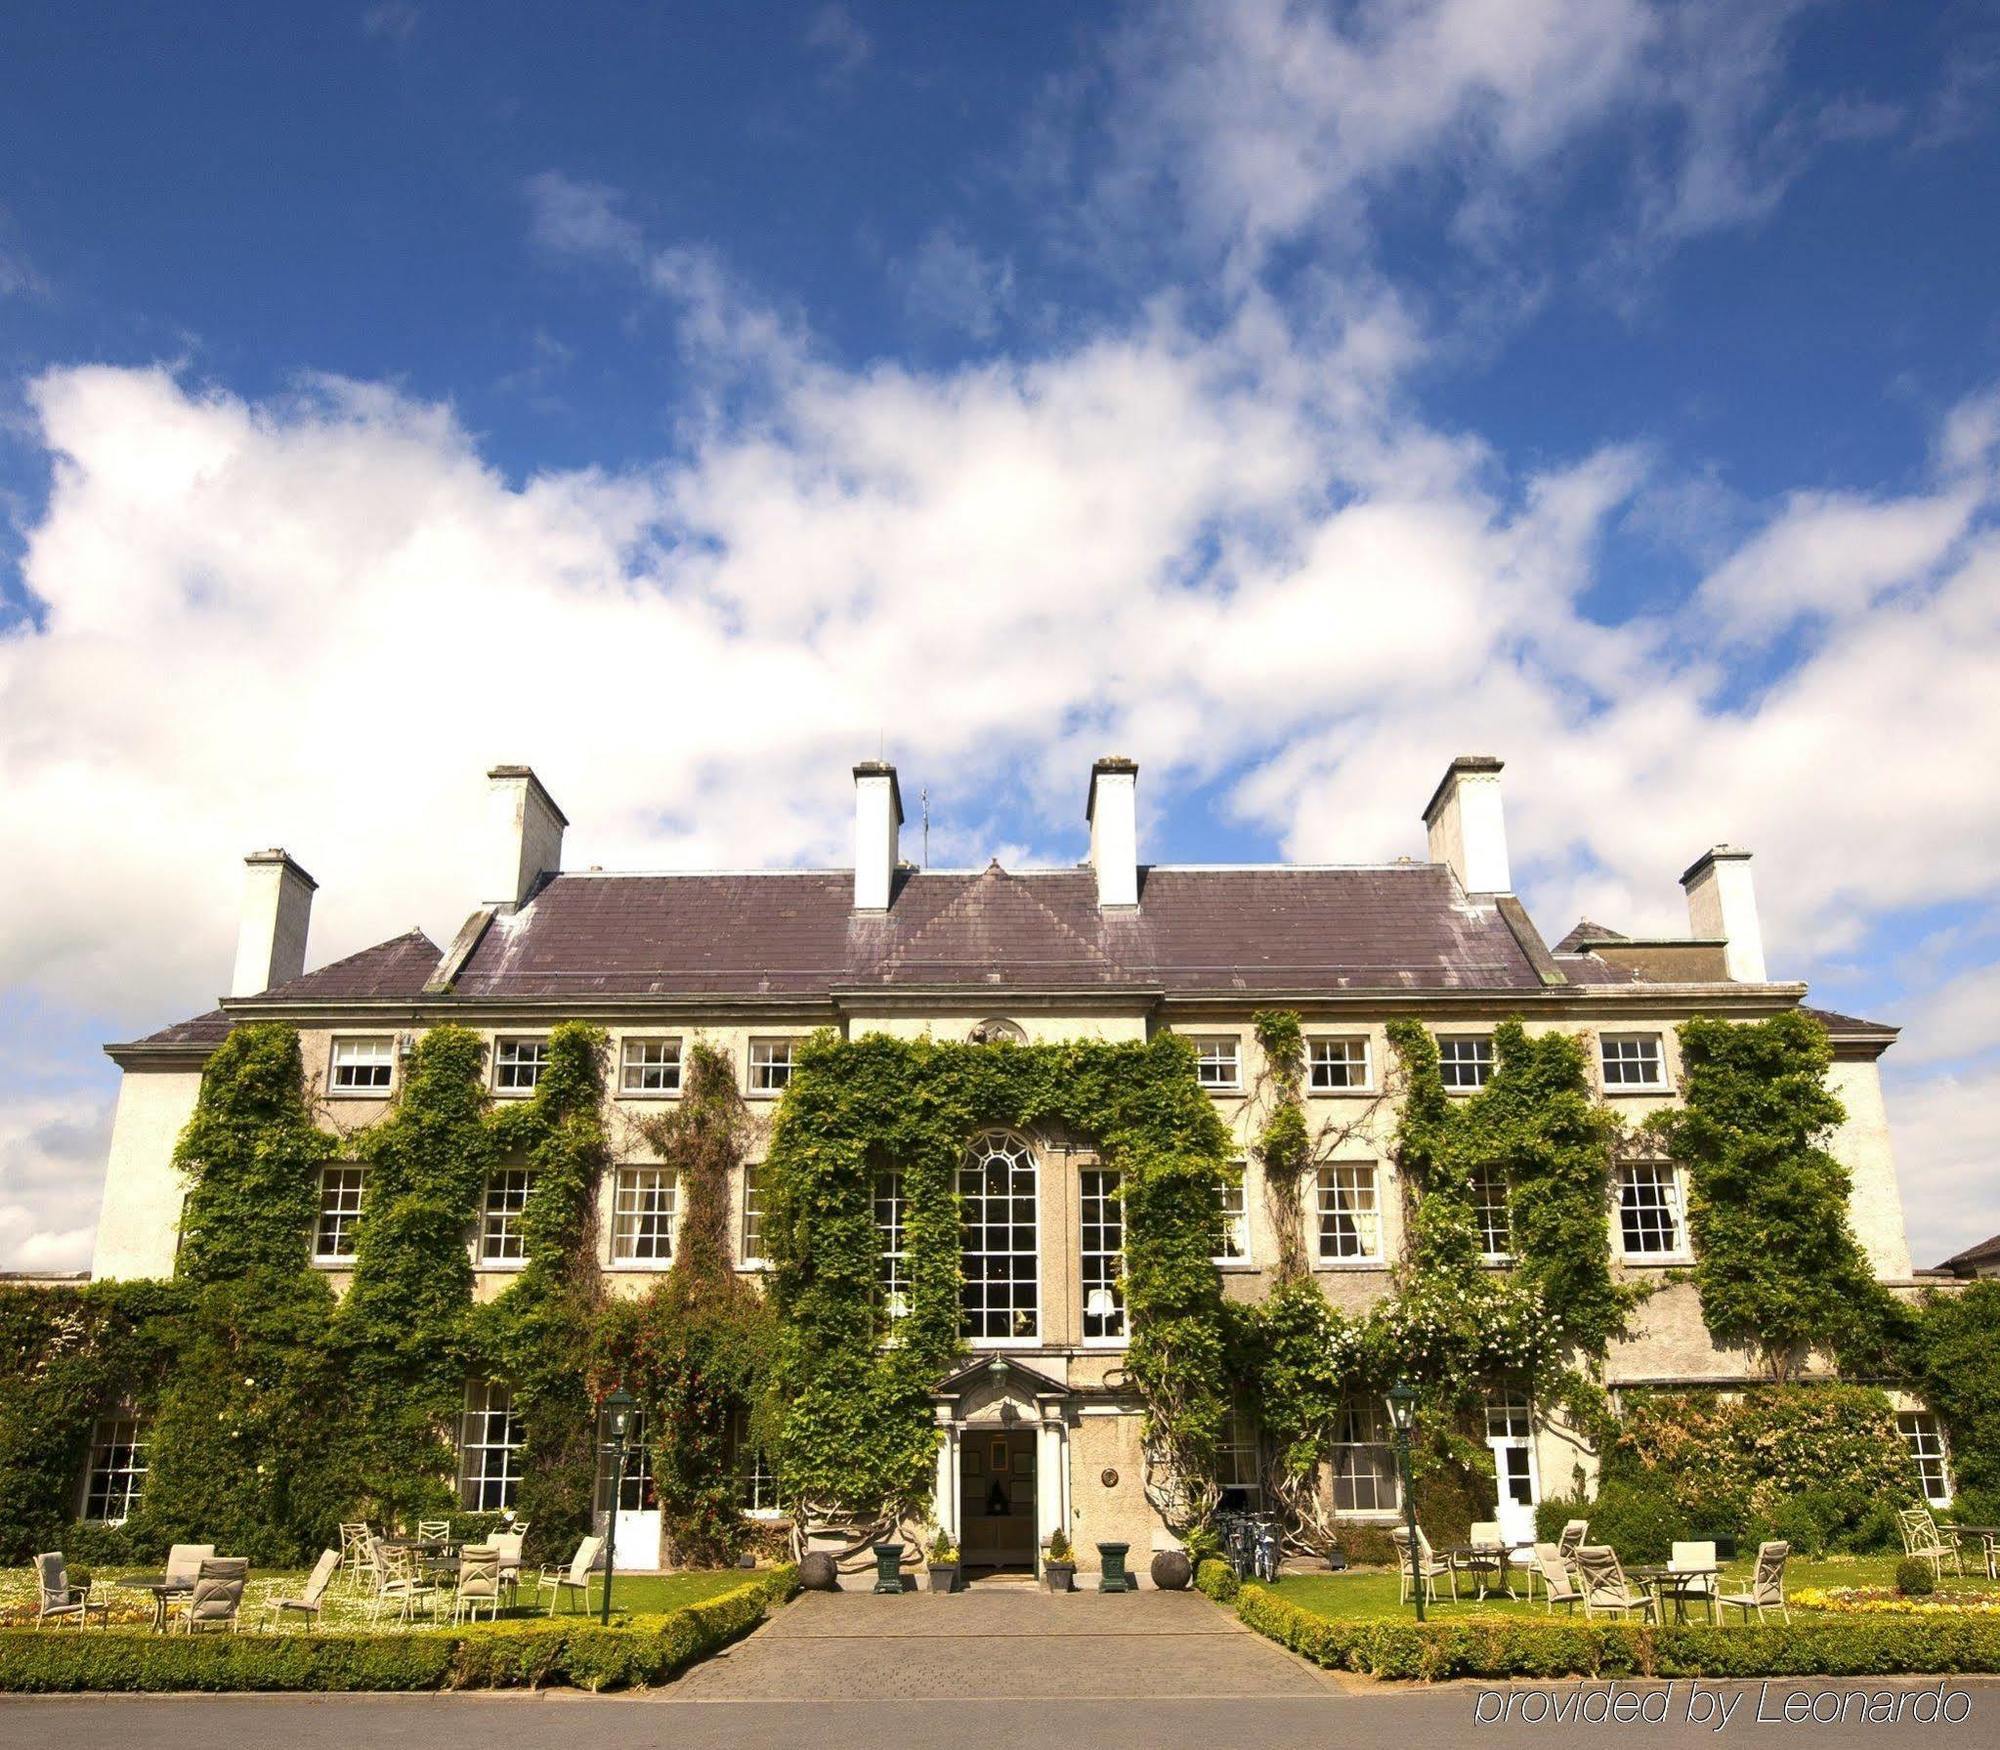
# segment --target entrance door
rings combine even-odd
[[[967,1428],[960,1441],[960,1515],[962,1560],[967,1570],[1033,1572],[1036,1558],[1036,1434],[1032,1428]]]

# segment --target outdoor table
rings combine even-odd
[[[118,1584],[128,1588],[151,1591],[154,1598],[154,1614],[153,1627],[156,1632],[164,1632],[166,1624],[166,1613],[169,1600],[175,1597],[191,1596],[194,1589],[194,1581],[189,1578],[163,1576],[121,1579]]]
[[[1718,1581],[1720,1569],[1713,1567],[1672,1567],[1660,1565],[1643,1565],[1629,1570],[1630,1577],[1652,1590],[1662,1607],[1671,1599],[1677,1626],[1689,1623],[1687,1608],[1689,1598],[1702,1598],[1708,1603],[1711,1625],[1719,1621]]]
[[[1510,1600],[1518,1597],[1511,1588],[1509,1547],[1503,1544],[1475,1544],[1468,1543],[1448,1547],[1447,1559],[1463,1571],[1475,1572],[1469,1565],[1475,1557],[1485,1561],[1498,1561],[1498,1591]],[[1485,1576],[1489,1570],[1483,1567],[1478,1569],[1477,1598],[1484,1601],[1495,1588],[1488,1585]]]
[[[1958,1524],[1949,1528],[1959,1534],[1961,1538],[1968,1536],[1980,1538],[1983,1548],[1983,1558],[1988,1580],[2000,1579],[2000,1526]]]

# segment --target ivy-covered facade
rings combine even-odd
[[[445,948],[416,932],[305,972],[310,877],[276,852],[253,858],[238,990],[215,1011],[111,1051],[125,1072],[93,1275],[54,1334],[8,1302],[30,1386],[0,1394],[0,1494],[44,1492],[38,1523],[198,1524],[201,1417],[224,1399],[261,1446],[230,1474],[245,1526],[309,1545],[328,1516],[517,1511],[556,1539],[616,1509],[622,1563],[716,1558],[764,1537],[856,1544],[886,1528],[940,1527],[974,1567],[1032,1567],[1060,1529],[1092,1570],[1099,1540],[1147,1548],[1194,1533],[1219,1506],[1269,1509],[1315,1546],[1387,1525],[1400,1507],[1379,1393],[1405,1375],[1426,1395],[1419,1490],[1433,1519],[1521,1512],[1594,1483],[1627,1390],[1727,1392],[1842,1373],[1886,1386],[1911,1453],[1950,1436],[1899,1383],[1911,1278],[1875,1065],[1895,1030],[1807,1009],[1804,987],[1766,977],[1743,856],[1721,848],[1688,870],[1689,937],[1640,941],[1585,923],[1551,948],[1511,892],[1495,760],[1455,761],[1424,813],[1428,856],[1381,867],[1208,869],[1139,864],[1131,762],[1099,761],[1089,787],[1090,861],[1063,871],[917,871],[902,860],[894,769],[857,767],[855,869],[724,876],[563,873],[561,811],[525,768],[496,768],[487,897]],[[594,1467],[593,1401],[614,1382],[641,1398],[648,1450],[619,1495]],[[1780,1221],[1842,1294],[1791,1294],[1747,1235]],[[238,1389],[227,1371],[248,1344],[276,1370]],[[1803,1094],[1760,1106],[1746,1090],[1791,1075]]]

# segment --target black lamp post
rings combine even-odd
[[[1393,1427],[1408,1535],[1412,1586],[1417,1620],[1425,1621],[1424,1579],[1418,1543],[1417,1522],[1413,1491],[1410,1443],[1418,1392],[1404,1380],[1400,1379],[1385,1395]]]
[[[606,1396],[601,1407],[608,1421],[610,1439],[604,1443],[602,1451],[612,1459],[612,1482],[605,1548],[605,1576],[601,1610],[601,1624],[608,1626],[615,1558],[616,1523],[621,1503],[627,1451],[627,1437],[635,1399],[620,1386]]]

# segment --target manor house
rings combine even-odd
[[[671,1263],[678,1188],[635,1124],[679,1096],[685,1051],[698,1036],[727,1052],[762,1135],[788,1082],[796,1042],[814,1030],[984,1040],[1138,1040],[1169,1029],[1193,1041],[1200,1080],[1248,1156],[1262,1080],[1252,1013],[1282,1006],[1304,1021],[1309,1120],[1323,1147],[1298,1209],[1312,1271],[1331,1300],[1358,1309],[1384,1293],[1403,1238],[1385,1024],[1412,1016],[1435,1032],[1448,1087],[1470,1093],[1492,1073],[1492,1028],[1508,1016],[1587,1039],[1599,1097],[1634,1121],[1678,1097],[1677,1023],[1696,1014],[1755,1020],[1802,1005],[1806,987],[1768,974],[1747,850],[1717,845],[1685,869],[1689,934],[1645,939],[1583,921],[1551,944],[1512,891],[1499,759],[1459,757],[1421,809],[1426,853],[1368,866],[1173,866],[1139,860],[1134,762],[1101,758],[1088,776],[1089,860],[1045,870],[913,868],[903,857],[897,771],[877,761],[855,766],[852,870],[633,874],[563,869],[564,813],[529,768],[493,769],[488,871],[475,908],[445,948],[416,931],[307,971],[311,876],[281,849],[252,854],[231,991],[214,1010],[107,1050],[124,1071],[93,1266],[98,1278],[171,1275],[183,1190],[170,1158],[211,1051],[236,1023],[277,1018],[296,1024],[325,1123],[348,1133],[385,1114],[418,1033],[448,1019],[486,1036],[491,1098],[517,1100],[536,1088],[553,1023],[584,1018],[609,1032],[609,1113],[617,1160],[601,1186],[598,1259],[612,1292],[639,1293]],[[934,1385],[940,1442],[935,1513],[975,1568],[1031,1568],[1049,1532],[1067,1526],[1089,1569],[1096,1540],[1128,1541],[1139,1569],[1161,1530],[1144,1494],[1139,1405],[1126,1377],[1118,1174],[1073,1136],[990,1130],[967,1139],[961,1177],[965,1367]],[[1847,1121],[1831,1144],[1852,1174],[1852,1224],[1881,1278],[1905,1285],[1911,1273],[1877,1066],[1897,1029],[1822,1010]],[[1649,1299],[1610,1359],[1610,1383],[1730,1384],[1755,1365],[1710,1343],[1690,1284],[1673,1283]],[[1622,1161],[1604,1217],[1617,1272],[1655,1280],[1690,1261],[1684,1186],[1665,1159]],[[1594,1456],[1541,1405],[1497,1393],[1485,1411],[1503,1505],[1515,1512],[1594,1473]],[[458,1482],[468,1508],[509,1505],[519,1472],[519,1432],[505,1379],[467,1381]],[[1383,1407],[1353,1403],[1325,1485],[1340,1516],[1389,1522],[1401,1503]],[[1255,1163],[1225,1196],[1224,1246],[1215,1263],[1231,1296],[1260,1294],[1279,1239]],[[496,1170],[466,1237],[482,1298],[498,1294],[523,1263],[519,1222],[530,1174]],[[117,1518],[144,1482],[144,1423],[117,1417],[99,1431],[78,1504],[91,1517]],[[336,1162],[323,1171],[313,1260],[342,1287],[367,1210],[365,1169]],[[617,1502],[619,1565],[656,1566],[662,1530],[642,1473]],[[1257,1507],[1262,1483],[1254,1405],[1242,1406],[1224,1454],[1228,1504]],[[758,1148],[733,1189],[735,1263],[746,1274],[764,1268]],[[1916,1402],[1899,1400],[1915,1473],[1934,1498],[1949,1491],[1937,1427]],[[895,1295],[902,1220],[897,1175],[883,1172],[875,1190],[886,1294]],[[1509,1257],[1507,1190],[1484,1189],[1479,1224],[1491,1264]],[[757,1451],[739,1462],[744,1511],[773,1512],[775,1479]]]

